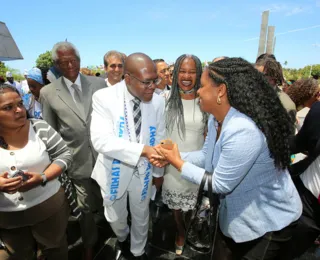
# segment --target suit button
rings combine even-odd
[[[10,168],[12,171],[16,170],[16,168],[17,167],[13,166]]]
[[[12,156],[16,154],[14,152],[10,152],[10,156],[11,154]]]

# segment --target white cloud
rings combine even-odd
[[[285,35],[290,33],[294,33],[300,31],[304,31],[317,28],[320,28],[320,23],[319,25],[315,25],[308,27],[302,28],[298,28],[290,30],[289,30],[285,32],[276,33],[275,36]],[[253,38],[245,39],[244,42],[249,41],[258,40],[259,38],[260,37],[255,37]],[[313,46],[318,47],[319,44],[313,44]]]
[[[271,5],[267,8],[264,10],[269,10],[271,12],[283,12],[283,11],[288,9],[287,5],[285,4],[273,4]]]
[[[298,14],[305,11],[305,9],[301,7],[296,7],[286,13],[286,16],[291,16],[297,14]]]
[[[261,11],[268,10],[272,13],[281,13],[285,15],[286,16],[290,16],[295,15],[309,11],[311,8],[311,6],[309,5],[300,6],[293,4],[280,4],[274,3],[276,4],[271,4],[267,6],[260,8]],[[320,2],[320,0],[318,0],[316,1]]]

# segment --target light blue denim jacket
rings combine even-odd
[[[267,232],[280,230],[299,218],[302,212],[302,206],[300,198],[287,170],[281,171],[275,168],[274,161],[270,156],[266,138],[251,119],[232,107],[224,119],[219,139],[216,143],[216,130],[213,116],[210,116],[208,124],[208,134],[202,150],[188,153],[181,153],[182,159],[186,161],[182,168],[182,177],[199,185],[205,171],[214,172],[212,180],[213,192],[221,194],[220,205],[219,225],[224,235],[230,237],[237,243],[249,241],[261,237]]]

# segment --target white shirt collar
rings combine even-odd
[[[129,92],[126,84],[125,83],[124,81],[125,87],[125,96],[126,98],[129,102],[135,99],[135,97]]]
[[[107,85],[107,87],[111,87],[112,86],[108,80],[108,78],[106,78],[105,81]]]
[[[111,87],[112,85],[109,81],[107,77],[106,80],[105,80],[108,87]]]
[[[79,88],[81,92],[82,90],[81,82],[80,78],[80,74],[78,74],[78,76],[75,82],[73,83],[68,79],[65,77],[63,77],[64,80],[69,90],[71,87],[72,89],[71,85],[74,84],[76,84]]]
[[[109,87],[113,86],[123,81],[122,79],[120,82],[116,83],[113,85],[109,82],[108,78],[106,78],[105,81],[108,87]]]

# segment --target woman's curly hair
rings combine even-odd
[[[282,105],[274,88],[270,86],[265,76],[254,68],[249,62],[241,58],[228,58],[209,64],[208,69],[210,78],[217,84],[225,83],[227,87],[227,94],[230,105],[253,120],[257,126],[265,135],[270,153],[270,157],[274,159],[275,166],[279,169],[286,169],[290,164],[289,138],[292,132],[293,126],[289,116],[285,109]]]
[[[312,78],[308,78],[306,79],[300,79],[296,81],[288,88],[287,93],[292,100],[295,104],[298,109],[299,106],[303,106],[305,102],[306,102],[312,98],[319,92],[319,88],[318,81]]]
[[[279,86],[280,86],[283,84],[284,80],[283,72],[281,64],[269,55],[262,58],[256,62],[256,66],[263,66],[263,72],[265,75],[265,76],[269,77],[274,80],[276,85]]]

